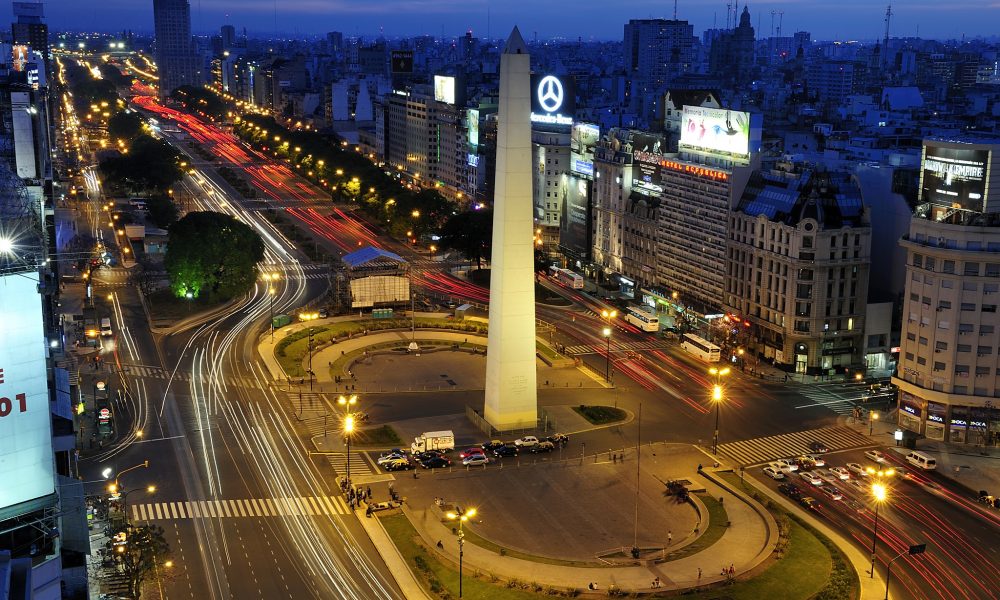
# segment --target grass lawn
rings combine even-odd
[[[698,497],[707,508],[709,515],[709,527],[694,542],[666,555],[669,560],[676,560],[702,551],[719,541],[727,529],[728,515],[723,505],[714,497],[706,493],[698,493]],[[673,501],[672,495],[669,500]]]
[[[466,527],[464,531],[466,543],[470,543],[499,554],[503,551],[503,555],[539,563],[564,566],[587,567],[604,567],[609,566],[602,563],[582,561],[565,560],[528,554],[512,549],[501,546],[478,535],[473,529]],[[450,527],[451,523],[445,522]]]
[[[627,418],[627,414],[624,410],[607,406],[597,406],[579,405],[572,408],[591,423],[596,425],[600,425],[623,421]]]
[[[364,429],[358,430],[354,437],[353,444],[361,446],[369,445],[378,446],[387,446],[398,447],[402,445],[402,440],[392,427],[388,425],[384,425],[380,427],[372,429]]]
[[[177,297],[168,287],[155,291],[145,298],[152,318],[156,322],[171,321],[178,321],[199,312],[205,311],[220,306],[225,301],[209,301],[202,297],[190,299]]]
[[[449,564],[444,564],[417,542],[420,537],[404,515],[400,514],[379,519],[382,524],[406,561],[418,578],[431,593],[431,597],[440,597],[447,593],[450,598],[458,598],[458,571]],[[536,589],[538,593],[517,587],[508,587],[508,581],[502,579],[494,583],[475,577],[472,569],[468,568],[464,570],[463,589],[463,598],[471,600],[538,600],[542,598],[552,598],[552,595],[544,593],[544,588]]]

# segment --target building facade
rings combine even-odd
[[[188,0],[154,0],[155,57],[159,76],[159,95],[166,98],[175,88],[187,85],[200,86],[202,83],[201,64],[191,37],[190,8]]]

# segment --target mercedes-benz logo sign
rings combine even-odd
[[[550,113],[558,110],[561,106],[563,102],[564,92],[563,87],[559,79],[554,76],[549,75],[544,77],[540,82],[537,89],[537,95],[540,107],[545,111]]]

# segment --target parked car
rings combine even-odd
[[[538,438],[534,436],[525,436],[516,440],[515,441],[515,445],[526,448],[534,446],[538,444],[539,442]]]
[[[768,463],[767,467],[771,468],[786,475],[791,473],[795,471],[789,464],[782,462],[776,461],[774,462]]]
[[[435,456],[422,460],[420,463],[422,467],[428,469],[445,468],[451,465],[451,460],[443,456]]]
[[[552,452],[556,447],[554,443],[546,440],[540,442],[536,445],[529,448],[529,452],[533,453]]]
[[[806,509],[815,511],[820,508],[819,502],[815,498],[808,496],[804,496],[798,499],[800,504]]]
[[[485,455],[484,449],[478,446],[474,446],[468,448],[464,450],[459,454],[459,458],[464,459],[469,457],[473,455]]]
[[[561,433],[557,433],[547,437],[547,441],[551,442],[559,446],[564,447],[568,444],[569,438],[567,435]]]
[[[810,450],[815,453],[825,453],[829,452],[828,446],[821,442],[817,441],[812,441],[809,445]]]
[[[381,463],[382,468],[388,471],[396,471],[413,469],[414,465],[406,458],[397,458]]]
[[[781,480],[785,479],[785,475],[781,471],[774,468],[770,466],[765,466],[762,470],[764,474],[771,478],[775,480]]]
[[[833,500],[838,501],[843,499],[843,496],[839,489],[834,486],[830,485],[831,486],[824,486],[820,488],[821,492]]]
[[[868,475],[867,471],[860,463],[851,462],[846,464],[847,470],[852,474],[859,477],[867,477]]]
[[[483,454],[473,454],[468,456],[461,461],[464,466],[473,466],[484,465],[489,463],[490,459]]]
[[[844,480],[848,480],[851,478],[850,473],[846,468],[842,467],[833,467],[829,470],[836,475],[839,479]]]
[[[417,453],[414,458],[420,462],[434,458],[444,457],[444,452],[433,450]]]
[[[785,484],[780,484],[778,487],[778,491],[791,498],[796,499],[802,496],[802,492],[800,488],[793,484],[789,483]]]
[[[882,463],[886,462],[886,458],[885,454],[879,451],[875,450],[869,450],[864,453],[865,457],[877,463]]]
[[[381,466],[389,462],[396,460],[404,459],[408,459],[408,455],[401,451],[397,452],[391,451],[382,454],[377,460],[377,464]]]
[[[808,459],[816,466],[821,467],[825,466],[825,459],[821,456],[817,454],[809,454],[804,456]]]
[[[511,445],[503,445],[493,450],[493,455],[499,458],[506,457],[514,457],[518,456],[518,447]]]
[[[325,309],[319,309],[318,314],[319,318],[326,318],[330,315],[328,310],[324,308]]]
[[[823,480],[811,471],[800,471],[799,476],[804,480],[815,486],[820,486],[824,484]]]
[[[497,448],[505,446],[505,442],[498,440],[492,440],[482,444],[481,446],[486,453],[490,453],[494,452]]]
[[[795,461],[791,459],[777,459],[775,463],[786,466],[789,471],[799,471],[799,466]]]

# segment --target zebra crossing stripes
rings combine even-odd
[[[344,500],[338,496],[310,496],[300,497],[254,499],[239,499],[149,503],[131,505],[132,521],[179,520],[199,518],[240,518],[263,517],[342,515],[352,514]]]
[[[619,351],[635,351],[644,350],[667,349],[672,345],[666,341],[644,341],[642,342],[612,344],[612,352]],[[593,345],[576,345],[566,347],[566,354],[589,354],[596,353],[599,349],[603,350],[606,346],[602,343],[597,343]]]
[[[840,415],[844,415],[849,416],[853,414],[853,410],[860,398],[854,397],[850,397],[846,398],[835,393],[829,389],[814,385],[803,385],[798,387],[797,391],[799,395],[808,398],[811,402],[796,406],[796,409],[819,407],[825,408]]]
[[[791,433],[720,444],[719,453],[731,458],[738,464],[749,466],[756,466],[779,458],[792,457],[812,452],[808,445],[813,442],[821,442],[827,446],[830,451],[835,451],[874,445],[869,438],[849,428],[837,426]]]
[[[378,474],[378,467],[373,465],[362,452],[351,452],[351,456],[350,467],[352,478],[361,475]],[[332,453],[326,455],[330,464],[338,475],[346,476],[347,470],[347,452],[341,453]]]
[[[171,374],[163,369],[157,367],[130,365],[125,364],[122,368],[126,369],[126,374],[132,377],[151,379],[155,379],[166,380],[171,378]],[[237,385],[242,387],[255,388],[259,388],[259,382],[252,378],[230,377],[225,377],[226,383],[230,385]],[[187,382],[194,381],[196,378],[190,373],[179,371],[173,374],[173,380],[181,382]],[[203,382],[210,381],[206,376],[199,379]]]

